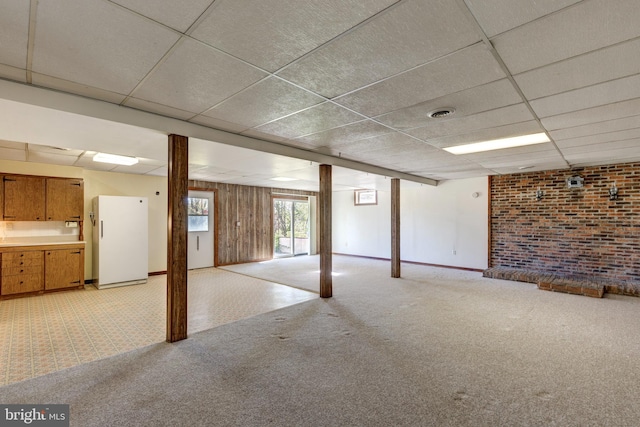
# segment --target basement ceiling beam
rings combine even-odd
[[[377,166],[311,151],[219,130],[196,124],[102,101],[71,94],[0,79],[0,92],[3,99],[95,118],[159,131],[168,134],[177,134],[257,151],[347,168],[373,174],[436,186],[438,181]]]

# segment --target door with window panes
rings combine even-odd
[[[214,263],[214,219],[213,215],[214,207],[214,193],[207,191],[189,191],[189,196],[187,201],[188,221],[188,253],[187,264],[189,269],[213,267]]]
[[[274,237],[274,257],[281,257],[303,255],[309,254],[310,248],[310,228],[309,203],[307,198],[275,198],[273,201],[273,217],[274,223],[273,227]]]

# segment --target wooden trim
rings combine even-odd
[[[217,267],[219,264],[218,257],[219,253],[218,246],[219,223],[218,206],[219,201],[218,192],[217,188],[203,187],[195,187],[189,186],[188,191],[213,192],[213,205],[214,221],[213,225],[214,241],[213,243],[214,249],[213,267]]]
[[[285,195],[280,195],[271,193],[271,194],[272,201],[276,199],[283,200],[307,201],[309,200],[309,196],[305,196]]]
[[[171,134],[168,138],[168,205],[167,296],[167,322],[166,341],[173,342],[187,338],[187,237],[188,221],[187,210],[185,202],[188,196],[188,137]]]
[[[407,264],[426,266],[451,269],[466,271],[477,272],[484,272],[484,269],[480,269],[464,267],[444,265],[412,261],[403,260],[400,262]],[[390,258],[376,257],[357,255],[352,254],[336,253],[332,253],[335,255],[359,258],[375,260],[384,261],[390,261]]]
[[[148,276],[155,276],[166,275],[167,273],[167,271],[165,270],[162,271],[150,272],[149,271]]]
[[[252,263],[268,261],[273,260],[272,256],[271,258],[258,259],[246,261],[238,262],[234,262],[222,264],[218,267],[221,267],[237,265]]]
[[[487,258],[487,267],[490,268],[492,267],[492,177],[490,174],[488,177],[487,201],[488,221],[488,235]]]
[[[392,178],[391,181],[391,278],[397,278],[401,277],[401,268],[400,241],[401,237],[400,226],[400,180],[397,178]]]
[[[332,166],[323,164],[319,166],[319,196],[320,226],[318,236],[320,243],[320,297],[324,298],[328,298],[332,296]]]

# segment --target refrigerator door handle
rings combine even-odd
[[[103,238],[103,233],[104,229],[103,224],[103,220],[101,220],[100,223],[100,237]]]
[[[199,236],[197,236],[197,249],[199,252]]]

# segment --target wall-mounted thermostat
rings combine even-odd
[[[575,177],[569,177],[567,180],[567,184],[568,188],[582,188],[583,186],[584,179],[582,177],[578,176],[573,176]]]

